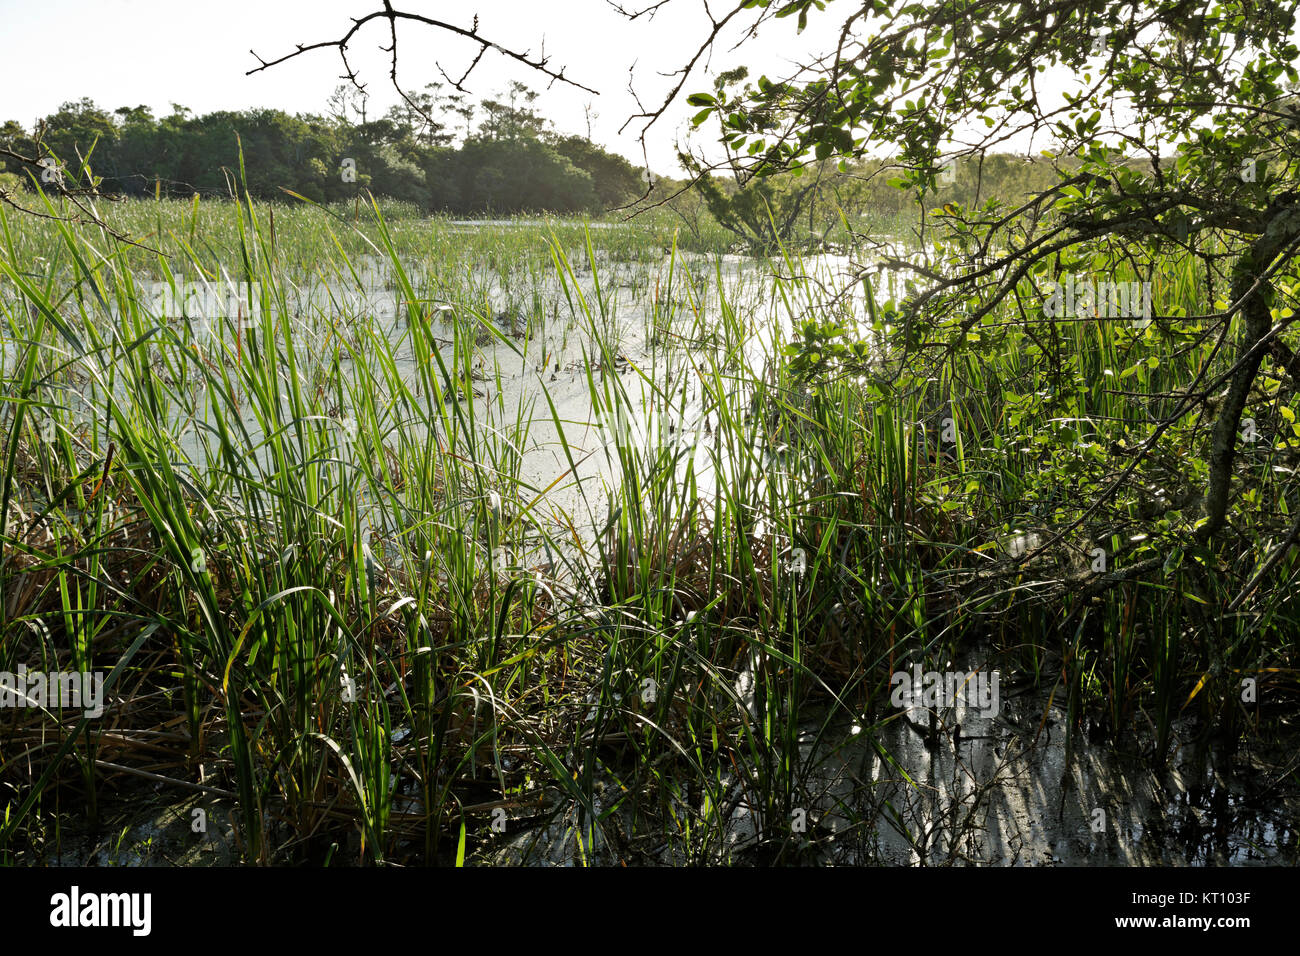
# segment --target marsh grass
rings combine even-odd
[[[1180,502],[1201,477],[1160,456],[1135,490],[1030,569],[993,560],[1009,535],[1049,534],[1081,516],[1079,492],[1111,474],[1092,447],[1141,442],[1152,420],[1113,381],[1168,395],[1212,357],[1213,344],[1073,322],[1031,343],[1001,314],[925,380],[890,379],[886,349],[875,373],[806,375],[783,348],[809,316],[887,337],[888,308],[830,295],[808,265],[785,256],[729,281],[722,256],[687,256],[661,227],[600,231],[569,223],[491,228],[297,208],[242,203],[129,203],[123,218],[168,256],[113,244],[86,228],[1,218],[5,474],[0,505],[0,670],[39,659],[45,669],[112,669],[113,691],[103,721],[21,710],[3,712],[4,859],[35,863],[52,851],[70,805],[94,828],[102,796],[142,779],[198,786],[212,811],[229,814],[245,862],[457,863],[482,857],[525,828],[555,827],[572,837],[576,860],[787,861],[805,859],[827,836],[791,831],[792,813],[818,805],[818,767],[850,718],[866,741],[888,719],[888,676],[908,661],[943,667],[974,639],[992,644],[1011,668],[1068,700],[1072,716],[1101,712],[1117,734],[1150,716],[1162,749],[1190,693],[1208,722],[1231,720],[1232,674],[1293,663],[1278,636],[1296,626],[1290,594],[1278,591],[1205,637],[1179,623],[1218,587],[1186,562],[1121,586],[1080,610],[1060,585],[1098,541],[1119,561],[1177,543],[1192,518],[1184,506],[1164,516],[1167,541],[1131,542],[1125,529],[1152,496]],[[211,334],[151,312],[136,277],[219,276],[224,268],[258,296],[257,310],[215,323]],[[358,285],[366,256],[380,262],[398,310],[392,321],[342,302],[299,309],[292,290],[310,275]],[[547,372],[573,344],[590,420],[568,418],[548,391],[506,400],[504,359]],[[533,434],[546,428],[565,463],[560,478],[539,485],[524,465]],[[592,420],[603,427],[603,497],[579,481]],[[865,845],[880,822],[868,782],[859,805],[835,808]],[[1163,292],[1189,310],[1204,279],[1187,271],[1161,276]],[[621,310],[642,309],[647,351],[629,357]],[[940,455],[934,409],[946,401],[960,438]],[[1256,493],[1285,506],[1286,494],[1261,453]],[[1246,574],[1267,552],[1263,542],[1230,558]],[[548,503],[571,487],[577,503],[553,521]],[[1070,388],[1041,357],[1069,354]],[[756,838],[741,848],[734,834],[743,816]],[[1300,568],[1290,556],[1275,571],[1289,580]],[[1193,423],[1174,442],[1199,440]]]

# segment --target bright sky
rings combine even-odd
[[[350,26],[350,18],[382,8],[377,0],[228,0],[217,4],[167,0],[0,0],[0,122],[15,118],[27,128],[66,101],[88,96],[106,109],[145,104],[162,116],[177,102],[199,113],[261,106],[324,114],[327,97],[341,81],[342,64],[335,49],[317,51],[248,77],[244,72],[258,65],[250,47],[268,61],[291,51],[296,44],[339,39]],[[618,129],[638,107],[628,88],[630,67],[634,86],[646,106],[658,106],[669,86],[662,74],[684,65],[708,31],[702,0],[673,0],[654,17],[628,22],[604,0],[398,0],[394,7],[469,27],[477,12],[482,34],[506,47],[540,53],[543,42],[552,67],[599,92],[598,97],[557,83],[535,104],[562,132],[587,133],[586,105],[597,114],[590,127],[593,139],[640,164],[642,152],[631,127],[620,136]],[[744,48],[743,58],[729,49],[742,35],[734,30],[716,51],[707,75],[745,63],[753,74],[784,75],[792,59],[813,48],[828,49],[836,18],[813,16],[803,37],[796,37],[793,19],[770,22]],[[413,91],[441,78],[434,61],[457,78],[478,51],[476,44],[412,22],[399,28],[399,71],[404,88]],[[369,86],[371,115],[380,115],[398,99],[387,77],[387,23],[368,23],[349,48],[349,59]],[[702,69],[685,87],[678,106],[652,129],[648,142],[650,163],[658,173],[676,173],[675,142],[687,132],[685,94],[709,87]],[[493,96],[515,78],[541,90],[544,78],[490,50],[466,84],[475,100]],[[639,8],[652,0],[624,0],[626,6]],[[724,0],[713,0],[714,9],[731,8]]]

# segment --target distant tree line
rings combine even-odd
[[[74,177],[84,166],[98,179],[101,192],[123,195],[227,194],[240,180],[240,148],[248,190],[259,199],[285,199],[285,188],[318,202],[347,201],[367,190],[432,211],[460,215],[533,213],[593,213],[625,203],[643,192],[642,172],[622,157],[606,151],[583,136],[559,134],[534,108],[537,94],[517,82],[497,98],[470,104],[434,84],[378,117],[369,114],[365,94],[340,86],[330,98],[325,114],[292,115],[277,109],[220,111],[201,116],[176,103],[168,116],[156,117],[148,106],[122,107],[110,112],[86,98],[66,104],[28,130],[12,119],[0,127],[0,146],[19,154],[48,156]],[[30,181],[22,163],[0,158],[0,185]]]

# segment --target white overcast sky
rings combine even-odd
[[[244,73],[257,65],[250,48],[268,60],[293,50],[295,44],[341,38],[353,17],[381,8],[376,0],[224,0],[220,4],[169,0],[0,0],[0,121],[14,119],[30,129],[35,119],[55,111],[62,102],[87,96],[106,109],[147,104],[162,116],[177,102],[198,112],[271,106],[293,113],[324,112],[327,97],[341,80],[338,52],[323,49],[248,77]],[[646,106],[660,102],[668,81],[660,75],[684,64],[708,30],[701,0],[673,0],[652,20],[626,21],[603,0],[399,0],[394,7],[468,26],[477,12],[481,33],[505,46],[540,53],[543,41],[552,66],[600,92],[597,96],[555,83],[537,104],[562,132],[586,133],[585,105],[599,114],[592,124],[593,139],[640,164],[640,148],[635,133],[617,130],[638,107],[628,89],[629,73]],[[714,72],[745,63],[753,74],[781,75],[804,52],[833,47],[835,16],[813,16],[803,36],[796,36],[794,18],[767,23],[739,54],[728,49],[741,35],[733,31],[683,92],[682,102],[653,129],[648,142],[651,165],[659,173],[677,172],[674,144],[686,131],[685,93],[707,88]],[[399,70],[408,91],[440,79],[434,60],[457,77],[476,53],[477,45],[410,22],[399,28]],[[371,22],[350,45],[349,58],[370,86],[372,116],[398,100],[387,79],[387,55],[377,49],[388,42],[387,23]],[[541,90],[543,78],[489,51],[466,85],[477,100],[494,94],[515,78]],[[714,9],[731,5],[713,0]]]

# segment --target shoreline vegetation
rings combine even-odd
[[[1096,263],[1095,275],[1143,286],[1150,316],[1065,315],[1027,332],[1013,320],[1050,296],[1033,282],[918,366],[904,363],[916,331],[899,321],[913,287],[879,274],[845,289],[845,265],[870,266],[882,222],[894,237],[934,213],[918,208],[854,216],[827,250],[820,226],[735,256],[745,217],[726,226],[708,208],[652,210],[614,231],[573,219],[464,228],[407,203],[269,203],[242,188],[237,199],[133,199],[104,206],[114,226],[155,250],[117,244],[93,226],[0,213],[0,443],[0,671],[103,673],[103,714],[0,708],[0,861],[48,863],[71,833],[94,834],[140,794],[165,792],[212,824],[189,843],[220,843],[225,862],[351,864],[483,862],[511,835],[565,832],[573,862],[802,862],[847,845],[871,861],[881,830],[894,825],[922,860],[934,859],[932,836],[872,798],[879,780],[862,780],[848,802],[813,814],[822,762],[851,738],[880,748],[903,716],[926,748],[961,747],[977,723],[939,707],[911,714],[892,703],[898,673],[997,672],[1003,699],[1024,701],[1017,739],[1037,742],[1052,713],[1080,748],[1128,747],[1158,768],[1186,749],[1199,761],[1198,801],[1235,765],[1257,766],[1245,800],[1295,806],[1296,767],[1276,754],[1295,740],[1297,614],[1288,483],[1300,444],[1296,399],[1277,382],[1261,386],[1238,470],[1237,536],[1216,550],[1191,546],[1206,477],[1204,416],[1151,434],[1188,380],[1226,362],[1184,317],[1212,313],[1214,280],[1195,259]],[[183,284],[182,276],[244,284],[258,308],[203,323],[161,313],[143,283]],[[543,485],[527,465],[539,443],[567,458]],[[1269,858],[1296,861],[1296,831],[1282,830]],[[588,454],[601,461],[601,478],[573,490]],[[1157,449],[1127,474],[1133,450],[1154,440]],[[392,295],[392,315],[375,312],[376,288]],[[538,380],[540,392],[512,391],[512,376]],[[574,413],[565,383],[578,382],[584,410]],[[614,438],[591,444],[592,423]]]
[[[813,162],[800,177],[739,185],[735,178],[703,170],[687,156],[679,157],[689,178],[675,179],[637,166],[581,136],[559,132],[533,107],[538,94],[518,82],[497,96],[472,105],[435,84],[379,117],[365,113],[365,101],[346,85],[335,90],[324,113],[292,115],[272,108],[198,114],[176,103],[171,114],[156,117],[147,105],[108,110],[88,98],[66,103],[28,128],[12,118],[0,125],[0,188],[16,206],[39,214],[41,204],[32,191],[39,183],[89,187],[106,203],[121,199],[250,200],[280,205],[304,199],[353,222],[372,221],[365,196],[378,196],[387,221],[435,216],[456,220],[546,216],[652,220],[664,235],[678,230],[682,249],[778,255],[782,252],[856,248],[859,236],[890,236],[909,245],[926,244],[930,228],[925,211],[891,181],[898,171],[881,160]],[[994,153],[969,166],[970,176],[954,177],[943,199],[972,207],[991,197],[1012,205],[1055,182],[1054,165],[1043,158]],[[38,171],[18,157],[42,157]]]

